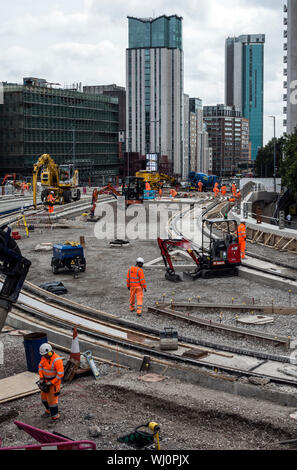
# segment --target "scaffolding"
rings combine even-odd
[[[109,177],[116,177],[119,173],[118,146],[118,124],[119,114],[118,99],[110,96],[90,94],[67,90],[33,86],[13,85],[4,85],[4,105],[0,107],[0,155],[3,173],[13,171],[25,176],[30,175],[34,164],[40,154],[49,153],[59,165],[73,158],[76,163],[81,163],[83,174],[90,170],[95,180],[105,175]],[[85,166],[84,160],[88,162]]]

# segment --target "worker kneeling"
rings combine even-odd
[[[40,346],[39,352],[42,357],[40,362],[38,371],[40,378],[41,400],[46,409],[45,416],[51,416],[52,420],[56,420],[61,417],[58,412],[58,399],[60,394],[61,382],[64,375],[64,369],[63,362],[60,356],[52,351],[51,344],[45,343]]]
[[[138,258],[136,262],[136,266],[132,266],[128,271],[127,276],[127,287],[130,292],[130,311],[133,312],[135,311],[135,296],[137,300],[137,316],[141,316],[142,312],[143,300],[143,289],[146,293],[147,288],[143,270],[142,268],[145,261],[141,258]]]

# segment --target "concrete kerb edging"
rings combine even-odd
[[[204,371],[191,367],[183,368],[177,365],[166,367],[166,376],[172,377],[182,381],[219,391],[242,396],[249,398],[254,398],[265,401],[276,403],[283,406],[297,407],[297,395],[265,389],[264,387],[257,386],[223,378],[219,376],[215,377]],[[134,370],[139,371],[142,364],[143,357],[130,356],[121,351],[113,350],[109,350],[99,345],[91,345],[80,337],[79,342],[81,352],[91,349],[92,354],[127,367]],[[72,336],[72,332],[67,335],[61,332],[53,331],[49,328],[37,325],[32,322],[17,317],[11,312],[8,317],[8,324],[17,329],[28,329],[34,332],[43,332],[47,334],[48,341],[67,348],[71,348]],[[164,374],[164,364],[159,364],[151,357],[151,363],[150,372]]]

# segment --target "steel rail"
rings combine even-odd
[[[225,373],[238,378],[243,377],[265,378],[271,382],[283,385],[289,385],[297,388],[297,376],[295,380],[289,379],[261,373],[256,373],[254,369],[264,364],[262,362],[256,366],[252,366],[251,370],[244,370],[224,365],[213,363],[209,363],[202,360],[188,358],[184,356],[175,355],[175,354],[157,350],[157,349],[133,340],[121,339],[86,329],[85,327],[80,326],[76,329],[93,340],[106,341],[108,345],[112,345],[116,347],[121,347],[121,349],[128,350],[159,359],[188,366],[201,367],[212,371],[216,371],[221,373]],[[17,305],[13,309],[13,315],[16,315],[20,314],[21,318],[23,313],[33,315],[35,325],[38,325],[38,317],[44,319],[44,313],[37,310]],[[47,318],[46,322],[48,326],[53,325],[59,327],[61,326],[65,328],[65,325],[69,327],[77,327],[77,324],[56,318]],[[193,349],[189,344],[188,348]]]
[[[288,337],[272,335],[267,334],[259,332],[245,330],[244,328],[241,328],[229,326],[216,322],[212,320],[208,320],[191,316],[177,310],[171,310],[163,306],[157,306],[155,307],[148,307],[149,312],[157,314],[161,314],[168,317],[186,322],[202,328],[213,330],[222,333],[228,334],[233,336],[246,337],[255,341],[259,341],[265,343],[272,344],[276,346],[281,346],[288,350],[290,342],[290,340]]]

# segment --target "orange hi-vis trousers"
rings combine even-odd
[[[239,245],[241,253],[241,258],[244,259],[245,259],[246,242],[247,241],[243,238],[239,238]]]
[[[130,311],[134,311],[135,309],[135,298],[136,296],[137,304],[137,314],[140,315],[141,315],[142,311],[143,301],[143,291],[142,287],[131,287],[130,290]]]

